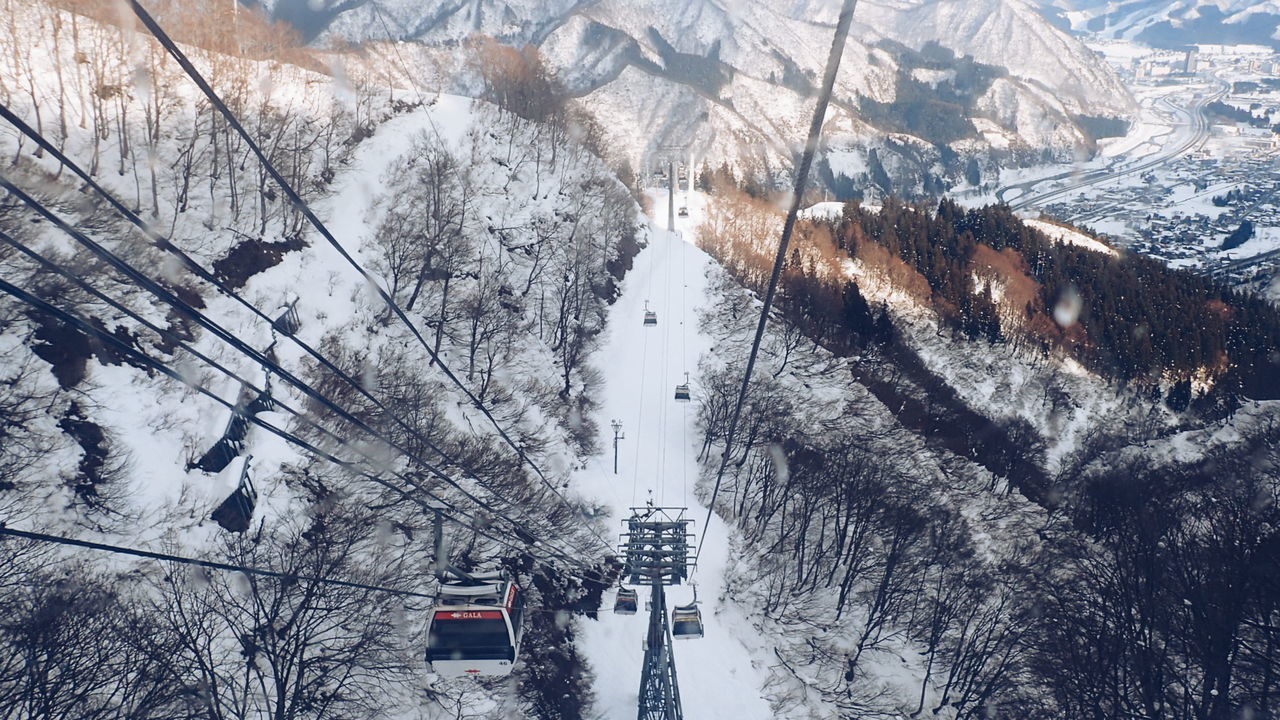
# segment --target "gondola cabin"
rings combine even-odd
[[[672,610],[672,638],[679,639],[701,638],[705,635],[700,611],[696,604],[677,606]]]
[[[626,615],[632,615],[636,614],[638,607],[638,594],[634,589],[620,588],[616,597],[613,611],[617,614]]]
[[[495,573],[475,576],[467,580],[449,581],[441,585],[429,628],[426,660],[434,672],[445,677],[484,676],[505,676],[511,672],[518,654],[522,636],[523,592],[515,582]]]
[[[240,461],[237,484],[234,491],[222,501],[209,517],[229,532],[242,533],[249,529],[258,496],[250,475],[249,457],[233,459]]]
[[[643,324],[646,327],[652,327],[657,325],[657,317],[656,312],[645,310]]]
[[[297,300],[286,305],[282,313],[273,320],[272,325],[272,329],[281,334],[292,337],[301,326],[301,322],[299,314],[296,308]]]
[[[691,399],[690,389],[688,383],[676,385],[674,396],[674,400],[681,402],[689,402]]]

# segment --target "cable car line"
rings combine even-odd
[[[139,351],[122,340],[76,315],[56,307],[0,278],[0,290],[36,308],[53,315],[110,345],[122,353],[171,378],[189,386],[234,412],[236,406],[204,387],[192,385],[183,375],[166,364]],[[397,493],[433,512],[441,509],[425,503],[407,491],[365,470],[356,463],[339,458],[290,432],[254,415],[246,415],[244,419],[323,459],[349,470]],[[396,476],[432,500],[445,506],[457,514],[470,518],[472,523],[464,522],[452,515],[446,515],[450,520],[488,539],[521,552],[534,554],[529,548],[480,528],[482,521],[474,515],[420,485],[404,473],[394,472]],[[530,544],[540,545],[549,555],[579,569],[583,576],[602,581],[606,580],[594,568],[523,530],[510,518],[495,511],[494,514],[520,531],[514,533],[531,539]],[[300,412],[289,410],[296,417],[301,417]]]
[[[0,187],[4,187],[55,225],[164,302],[190,316],[225,342],[263,367],[296,387],[306,395],[374,438],[397,450],[488,512],[506,521],[511,527],[511,532],[532,538],[531,543],[555,550],[567,559],[569,554],[523,530],[523,523],[512,520],[510,516],[464,488],[444,471],[402,445],[390,439],[287,370],[241,340],[204,314],[159,285],[113,253],[81,233],[42,204],[12,184],[5,175],[0,174]],[[396,416],[398,423],[425,442],[430,442]],[[452,464],[461,466],[440,450],[441,455]],[[580,561],[571,561],[585,569],[590,569],[589,565]],[[418,484],[410,483],[421,490]]]
[[[697,560],[704,543],[718,494],[728,462],[742,407],[745,401],[763,335],[785,260],[788,247],[806,187],[809,173],[819,143],[821,130],[838,71],[857,0],[844,0],[824,73],[823,84],[816,104],[804,150],[797,170],[792,199],[784,225],[744,374],[727,430],[725,442],[711,497],[708,503],[707,514],[695,553],[694,568],[696,573]]]
[[[303,439],[256,416],[246,416],[246,420],[263,428],[289,442],[305,449],[319,457],[362,476],[400,494],[434,513],[438,513],[458,525],[469,529],[478,535],[521,552],[533,554],[530,549],[506,538],[492,534],[478,526],[482,522],[472,514],[455,506],[447,500],[418,485],[402,473],[394,473],[429,498],[457,514],[470,518],[474,522],[465,522],[435,506],[427,504],[407,491],[394,485],[351,462],[337,457]],[[0,278],[0,290],[45,312],[49,313],[113,346],[122,353],[175,380],[190,385],[181,374],[164,363],[138,351],[119,338],[93,325],[85,319],[56,307]],[[593,568],[555,548],[534,538],[553,557],[581,570],[583,576],[602,582],[607,580]],[[190,387],[230,409],[236,408],[234,404],[219,397],[207,389],[199,386]]]
[[[161,338],[197,358],[256,394],[263,393],[262,388],[193,347],[174,332],[156,325],[123,304],[93,287],[70,271],[19,242],[0,230],[0,240],[44,266],[73,282],[87,292],[161,336]],[[332,439],[345,448],[350,448],[376,463],[380,459],[375,457],[323,425],[313,420],[306,414],[291,407],[282,400],[276,399],[274,403],[276,409],[281,410]],[[401,473],[396,473],[409,484],[455,512],[463,512],[451,503],[417,484],[415,480]],[[216,396],[213,396],[226,407],[235,411],[236,405]],[[344,465],[352,469],[357,469],[353,463],[343,461]],[[387,486],[403,494],[403,489]],[[245,415],[246,421],[252,421],[252,417]],[[369,477],[369,473],[359,472]]]
[[[413,74],[409,71],[408,66],[401,54],[399,48],[402,41],[394,39],[378,4],[373,2],[372,7],[387,37],[393,51],[406,77],[418,98],[420,106],[425,108],[427,104]],[[424,113],[430,127],[437,140],[444,146],[445,142],[436,125],[430,113]],[[440,93],[437,89],[436,99]]]
[[[633,444],[636,449],[634,455],[633,467],[632,498],[631,504],[635,506],[637,493],[641,440],[644,436],[643,415],[644,389],[646,377],[648,335],[646,331],[643,335],[642,348],[642,360],[640,378],[640,402],[638,406],[637,424],[633,434],[634,438]]]
[[[688,262],[681,261],[680,265],[681,271],[681,289],[680,293],[682,317],[681,352],[681,363],[686,368],[684,389],[685,393],[684,404],[682,408],[682,427],[686,432],[689,427],[688,419],[689,383],[687,341],[690,332],[689,313],[687,302],[687,274]],[[689,438],[684,437],[681,447],[681,476],[682,481],[681,504],[687,506],[689,502],[687,481]],[[686,255],[688,251],[688,245],[682,233],[680,246],[682,255]],[[691,165],[689,172],[691,184],[693,169]],[[676,399],[680,399],[679,392],[680,388],[677,386]],[[691,198],[686,197],[686,206],[690,204]]]
[[[670,298],[670,273],[664,273],[662,298],[666,309],[667,320],[661,328],[661,343],[659,351],[658,376],[662,379],[657,390],[658,394],[658,423],[656,437],[658,447],[656,473],[658,505],[665,505],[666,469],[665,465],[667,441],[666,433],[667,403],[662,400],[662,387],[665,383],[665,373],[669,365],[669,356],[668,352],[670,332],[674,315]],[[665,241],[669,245],[669,238]]]
[[[206,388],[192,384],[169,365],[138,351],[119,338],[76,315],[56,307],[0,278],[0,290],[38,309],[50,314],[111,345],[120,352],[173,379],[185,384],[229,409],[235,409],[235,404],[220,397]],[[246,416],[246,420],[328,461],[358,474],[402,495],[420,505],[424,504],[421,498],[416,498],[406,491],[366,471],[355,463],[339,458],[290,432],[256,416]],[[450,510],[479,523],[479,518],[455,505],[446,499],[418,485],[402,473],[394,473],[430,499],[445,506]],[[479,535],[522,552],[530,552],[527,548],[507,539],[493,535],[473,524],[464,522],[446,513],[449,519],[459,525],[470,529]],[[560,560],[560,551],[544,544]],[[433,512],[440,511],[439,507],[424,505]]]
[[[501,437],[535,473],[543,483],[570,508],[575,508],[546,477],[541,469],[510,436],[480,399],[447,367],[417,327],[374,277],[350,255],[280,173],[274,167],[254,140],[181,50],[142,6],[138,0],[128,0],[135,14],[224,117],[230,126],[237,131],[293,205],[343,258],[373,288],[388,307],[411,332],[439,368],[490,422]],[[612,547],[597,533],[596,538],[608,549]]]
[[[47,151],[93,189],[124,217],[141,230],[156,247],[177,257],[185,267],[270,325],[274,320],[224,284],[173,243],[152,230],[150,226],[89,176],[86,172],[0,102],[0,115]],[[391,419],[450,464],[461,467],[452,457],[372,394],[361,382],[351,376],[314,348],[295,336],[289,336],[298,346],[371,402]],[[75,230],[48,211],[44,206],[9,183],[0,174],[0,183],[33,208],[137,282],[154,282],[134,270],[135,276],[100,253],[104,252],[118,258],[92,241],[82,240]],[[277,373],[292,384],[374,436],[384,440],[378,433],[321,398],[318,393],[297,378],[255,351],[243,351],[257,362],[273,367]],[[239,342],[230,334],[219,334],[202,313],[186,304],[174,305],[180,298],[166,291],[167,298],[150,291],[161,299],[195,318],[218,336],[235,347]],[[391,444],[428,468],[430,472],[458,489],[474,501],[483,504],[442,472],[416,455]],[[598,532],[592,529],[593,536],[610,552],[613,548]],[[575,507],[552,486],[547,485],[572,511]],[[493,508],[485,507],[488,511],[497,512]]]
[[[288,573],[239,564],[194,558],[124,546],[115,545],[11,528],[0,521],[0,535],[33,541],[77,547],[111,553],[227,571],[280,579],[288,581],[303,581],[372,591],[408,597],[435,599],[435,594],[321,577]],[[547,613],[575,612],[568,608],[555,608],[526,606],[523,611]]]
[[[140,229],[157,248],[170,253],[182,262],[184,268],[192,272],[217,290],[269,324],[273,323],[273,318],[264,313],[206,270],[190,256],[167,239],[154,232],[149,225],[116,199],[112,194],[97,183],[75,163],[60,152],[40,134],[16,116],[4,105],[0,103],[0,115],[49,152],[61,163],[84,181],[128,220]],[[359,382],[309,344],[291,334],[290,339],[303,350],[394,420],[402,427],[451,464],[458,464],[427,437],[421,435],[415,428],[411,427]]]
[[[373,591],[409,597],[434,598],[432,594],[328,578],[288,573],[230,563],[188,557],[47,534],[10,528],[0,522],[0,535],[83,548],[150,559],[281,579],[288,581],[304,581]]]
[[[366,423],[335,403],[302,380],[238,338],[232,333],[113,253],[73,227],[42,204],[14,185],[4,174],[0,173],[0,185],[105,261],[164,302],[188,315],[219,338],[257,363],[271,370],[314,400],[320,403],[340,417],[398,450],[459,491],[470,500],[489,512],[500,515],[500,511],[464,488],[438,467],[386,438]]]

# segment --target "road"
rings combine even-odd
[[[1213,268],[1206,273],[1213,277],[1220,277],[1229,274],[1233,271],[1265,262],[1272,259],[1280,259],[1280,248],[1278,248],[1245,258],[1233,260]]]
[[[1205,106],[1220,99],[1226,95],[1228,88],[1224,87],[1209,95],[1196,95],[1188,108],[1180,108],[1169,102],[1167,98],[1160,99],[1174,114],[1182,117],[1190,132],[1187,138],[1170,149],[1159,154],[1155,157],[1124,164],[1125,157],[1118,158],[1103,168],[1083,173],[1072,170],[1000,188],[996,193],[997,199],[1010,205],[1015,210],[1044,205],[1088,187],[1145,172],[1165,164],[1202,145],[1208,137],[1211,125],[1204,113]],[[1055,182],[1073,177],[1072,183],[1037,194],[1033,189],[1042,184]],[[1012,202],[1006,200],[1007,194],[1015,190],[1021,191]]]

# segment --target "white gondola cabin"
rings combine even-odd
[[[691,398],[690,386],[688,379],[688,375],[686,372],[685,382],[677,385],[674,392],[674,399],[679,402],[690,402]]]
[[[626,615],[632,615],[636,614],[638,607],[638,595],[635,589],[620,588],[616,597],[613,611],[617,614]]]
[[[441,585],[429,628],[426,660],[434,672],[446,677],[481,676],[504,676],[510,673],[518,656],[522,636],[523,592],[515,582],[497,573],[489,573],[462,580],[451,580]]]
[[[676,639],[684,639],[701,638],[705,635],[700,611],[696,604],[674,607],[672,613],[672,637]]]
[[[653,327],[657,325],[657,316],[656,312],[649,309],[648,307],[648,303],[646,300],[644,312],[643,323],[644,327]]]
[[[679,402],[689,402],[691,399],[690,387],[688,377],[688,372],[685,375],[685,382],[677,385],[675,388],[674,399]]]

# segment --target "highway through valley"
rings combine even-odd
[[[1089,187],[1152,170],[1200,147],[1209,136],[1211,124],[1203,111],[1205,106],[1226,96],[1227,88],[1223,87],[1209,94],[1195,93],[1187,107],[1178,107],[1166,97],[1158,101],[1180,121],[1174,132],[1168,133],[1170,144],[1155,155],[1136,159],[1129,159],[1122,155],[1103,168],[1081,172],[1072,170],[1005,186],[996,191],[996,198],[1016,210],[1045,205]],[[1038,187],[1063,181],[1068,180],[1067,184],[1057,185],[1038,192]]]

